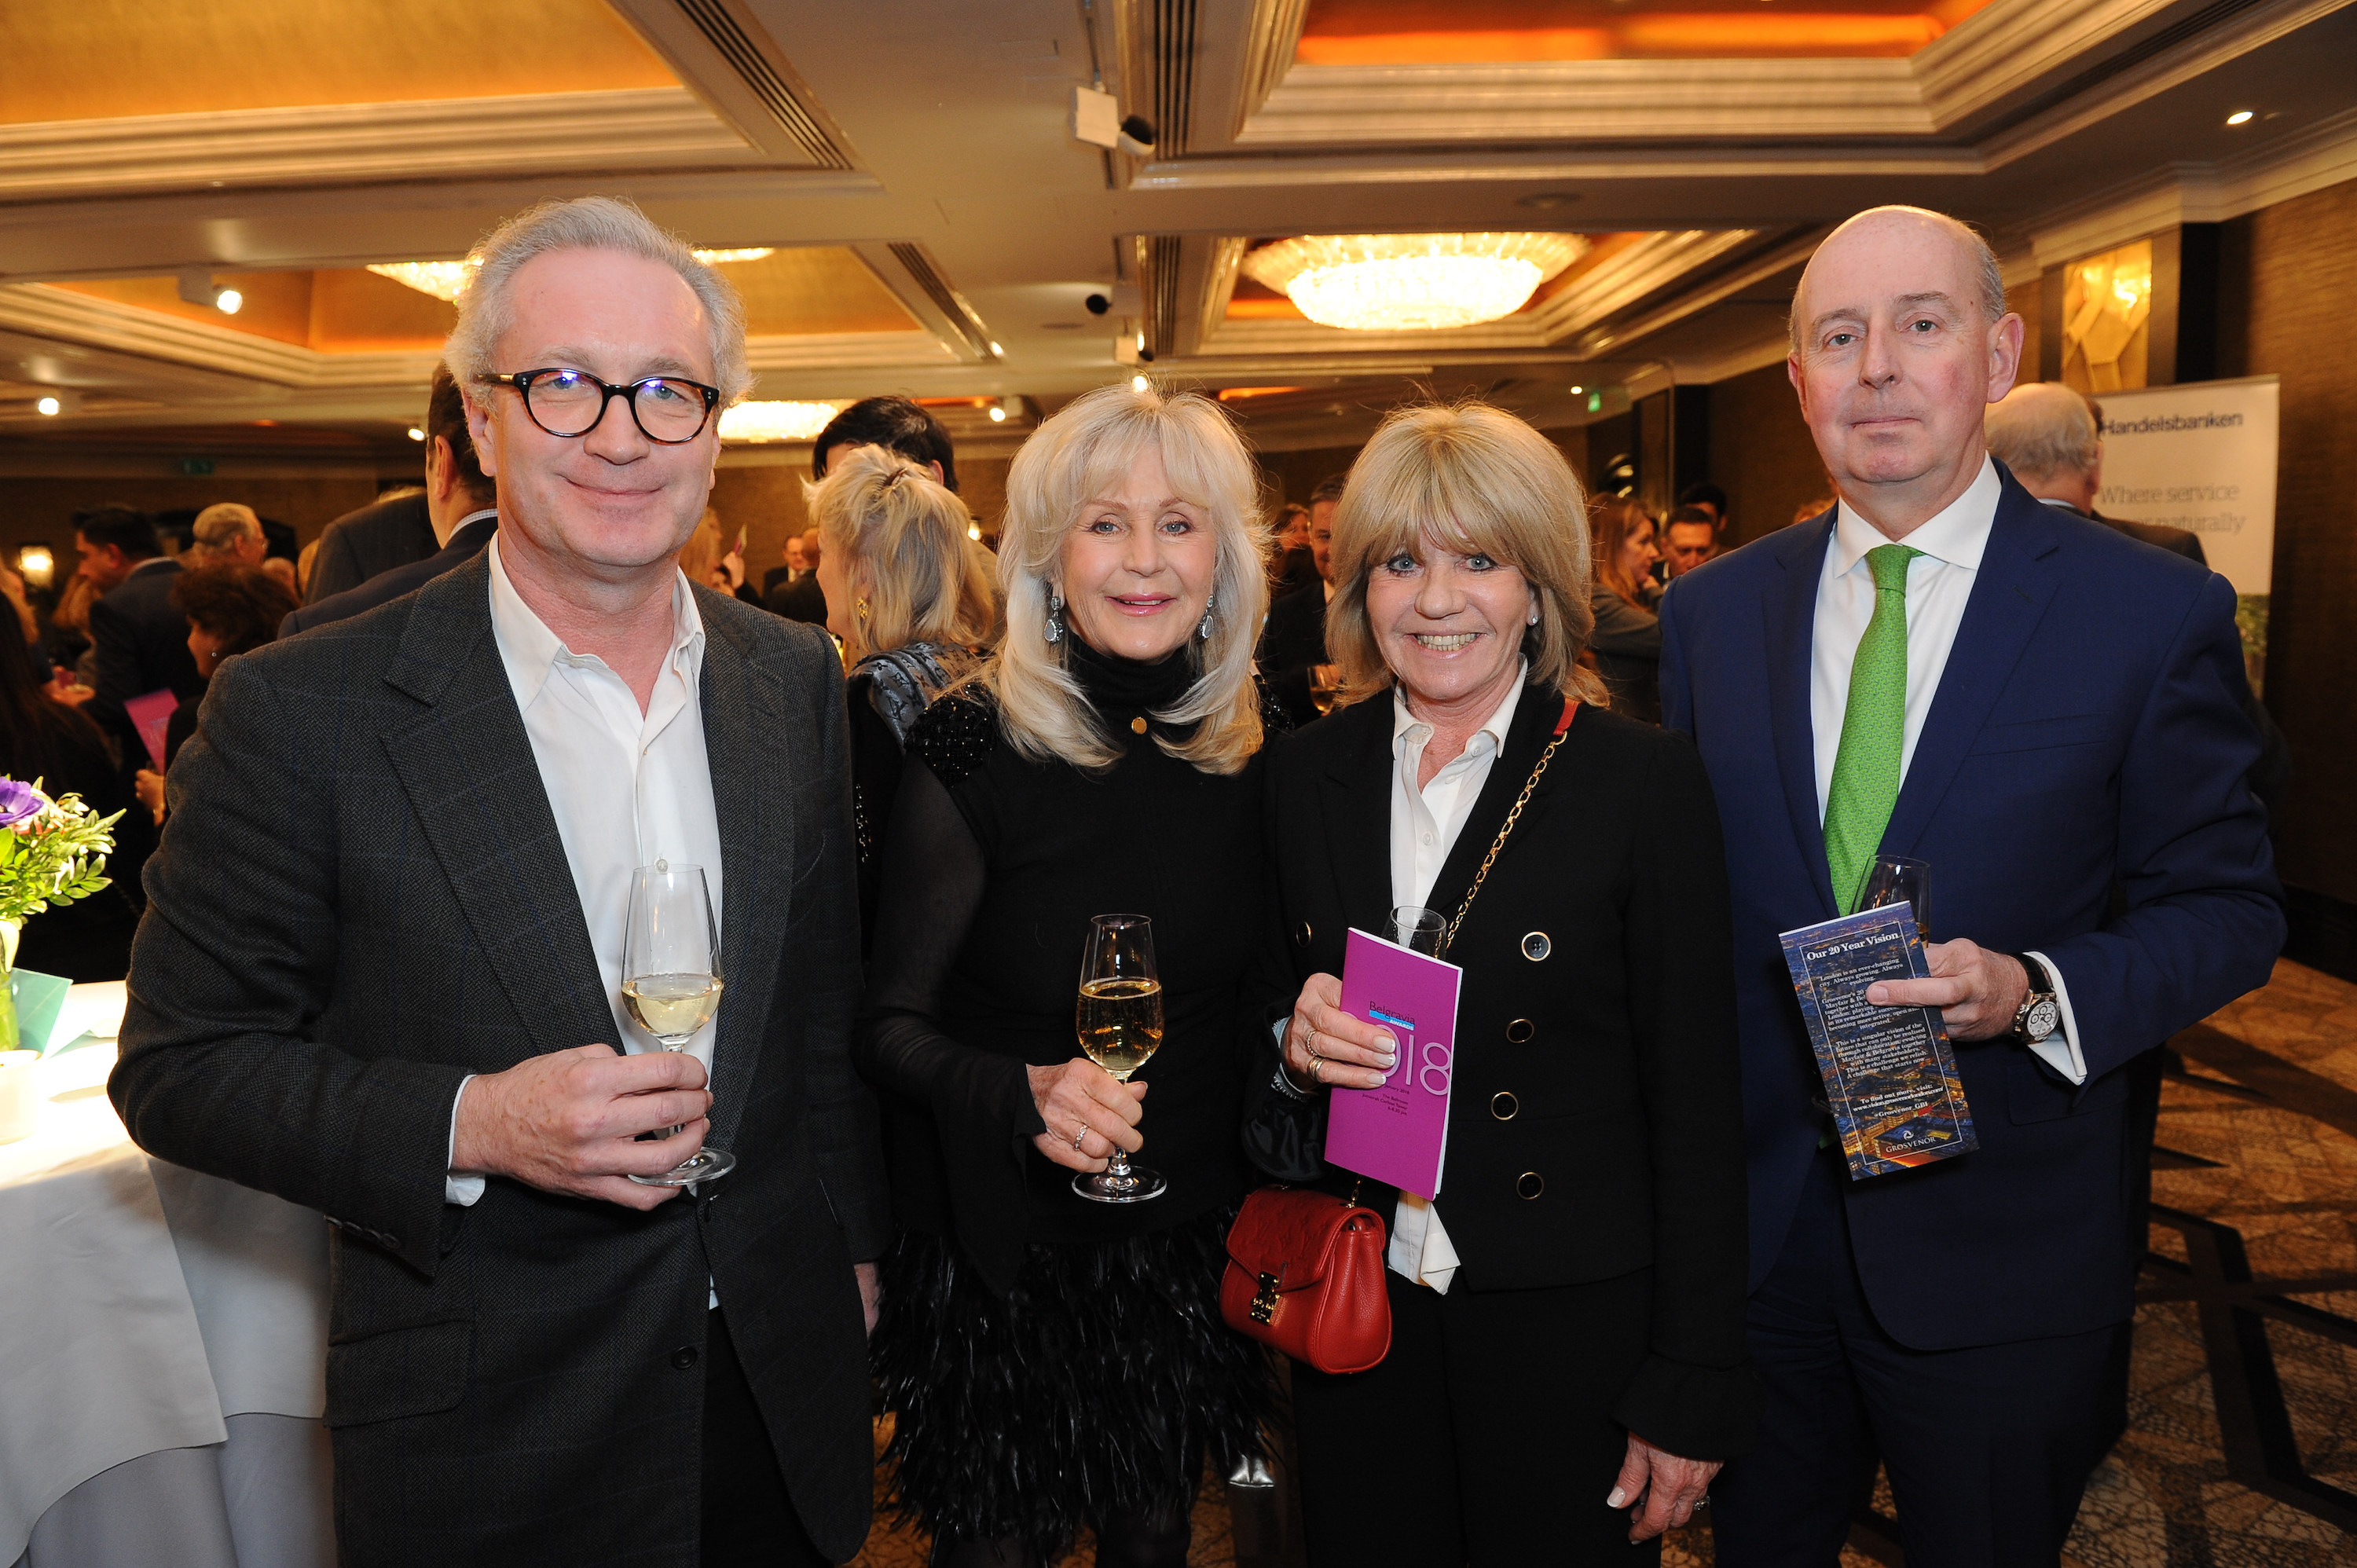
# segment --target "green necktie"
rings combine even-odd
[[[1907,693],[1907,577],[1910,562],[1921,552],[1897,543],[1868,550],[1865,558],[1875,579],[1875,609],[1857,645],[1824,822],[1827,861],[1837,907],[1843,914],[1851,913],[1892,811],[1900,785]]]

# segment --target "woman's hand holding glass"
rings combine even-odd
[[[1114,1146],[1134,1154],[1143,1148],[1144,1137],[1136,1130],[1148,1084],[1140,1080],[1124,1083],[1082,1056],[1058,1066],[1030,1066],[1027,1069],[1035,1106],[1048,1131],[1033,1136],[1035,1146],[1051,1162],[1085,1174],[1104,1171]]]
[[[1304,983],[1286,1033],[1282,1060],[1295,1084],[1307,1087],[1369,1089],[1379,1087],[1396,1064],[1396,1041],[1389,1031],[1357,1018],[1340,1009],[1340,980],[1323,972],[1311,975]]]

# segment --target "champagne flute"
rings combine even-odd
[[[1164,1030],[1162,996],[1149,918],[1138,915],[1116,914],[1092,917],[1082,962],[1076,1016],[1077,1036],[1084,1054],[1124,1084],[1157,1053]],[[1132,1203],[1155,1198],[1167,1190],[1166,1179],[1150,1168],[1131,1165],[1125,1151],[1115,1144],[1104,1173],[1077,1175],[1071,1185],[1080,1197],[1102,1203]]]
[[[670,1052],[680,1052],[716,1014],[723,990],[719,944],[705,874],[702,866],[658,861],[653,866],[639,868],[633,875],[621,994],[630,1015]],[[719,1177],[735,1167],[734,1155],[708,1144],[662,1175],[630,1176],[642,1185],[678,1187]],[[651,1136],[670,1138],[683,1129],[674,1126]]]
[[[1878,855],[1865,875],[1857,907],[1860,909],[1882,908],[1903,903],[1909,905],[1923,941],[1931,941],[1930,903],[1931,868],[1926,861],[1891,855]]]
[[[1437,910],[1416,906],[1399,906],[1393,908],[1389,917],[1385,935],[1394,944],[1429,957],[1439,958],[1447,929],[1447,920]]]

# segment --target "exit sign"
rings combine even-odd
[[[186,457],[180,460],[179,468],[183,476],[200,477],[212,475],[216,469],[214,460],[208,457]]]

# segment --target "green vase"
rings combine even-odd
[[[14,968],[21,924],[17,919],[0,920],[0,1051],[19,1049],[19,1033],[13,985]]]

